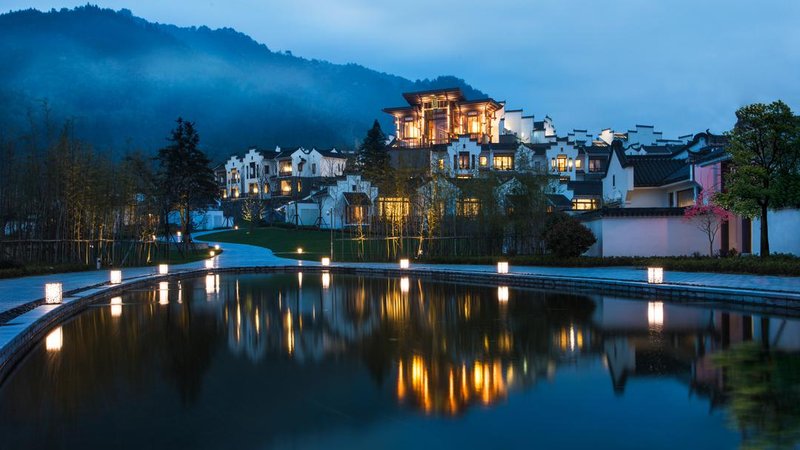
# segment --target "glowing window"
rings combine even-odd
[[[398,219],[407,217],[409,215],[410,207],[410,202],[408,198],[392,197],[384,197],[379,199],[378,203],[379,213],[380,217],[384,219]]]
[[[514,166],[513,161],[513,156],[496,156],[493,158],[494,164],[494,168],[497,170],[513,170]]]
[[[598,209],[599,205],[599,200],[595,198],[574,198],[572,201],[572,210],[591,210]]]
[[[474,217],[478,215],[480,211],[480,201],[475,198],[467,198],[459,200],[457,204],[457,214],[461,216],[468,217]]]
[[[485,167],[488,166],[488,157],[486,156],[480,156],[479,159],[479,164],[481,167]]]

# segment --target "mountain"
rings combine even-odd
[[[297,57],[288,52],[276,52],[233,29],[186,28],[149,22],[125,10],[116,11],[89,6],[45,12],[24,10],[0,15],[0,112],[0,131],[21,132],[30,128],[28,115],[41,115],[44,102],[53,122],[70,118],[78,135],[102,149],[115,150],[138,149],[153,152],[162,145],[177,116],[196,122],[204,149],[217,159],[252,145],[267,148],[277,145],[336,146],[350,148],[364,136],[376,117],[388,131],[394,129],[389,117],[381,112],[382,107],[403,105],[402,92],[453,86],[460,87],[468,98],[482,98],[486,95],[453,76],[413,81],[353,64],[344,65]]]

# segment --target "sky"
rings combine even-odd
[[[735,109],[746,104],[781,99],[800,112],[800,1],[792,0],[511,0],[476,1],[466,0],[279,0],[91,0],[93,4],[114,9],[125,8],[150,21],[187,26],[232,27],[277,51],[289,50],[296,56],[326,60],[337,63],[357,63],[379,71],[416,79],[455,74],[497,100],[505,100],[509,109],[521,108],[540,119],[549,114],[561,135],[574,128],[596,131],[609,127],[622,132],[638,124],[654,125],[670,137],[701,131],[723,132],[733,126]],[[0,0],[0,12],[33,7],[43,10],[80,6],[87,1]]]

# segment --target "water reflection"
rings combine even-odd
[[[47,336],[43,351],[34,351],[0,389],[0,415],[19,418],[0,426],[0,431],[26,442],[11,426],[50,419],[53,428],[65,418],[75,421],[86,415],[110,414],[122,421],[136,421],[117,410],[104,410],[110,391],[120,400],[117,408],[142,396],[153,400],[155,414],[169,400],[162,385],[167,385],[187,410],[236,400],[236,411],[275,411],[277,427],[266,435],[275,440],[294,421],[304,421],[320,402],[344,416],[373,420],[392,414],[411,414],[419,417],[464,416],[467,411],[503,410],[515,395],[533,391],[547,392],[551,385],[571,382],[573,374],[601,374],[581,381],[572,388],[604,392],[621,398],[654,395],[669,384],[702,401],[713,411],[727,411],[733,430],[746,445],[784,444],[798,441],[798,391],[800,324],[792,319],[604,296],[587,296],[427,282],[411,278],[369,279],[325,273],[313,276],[300,274],[229,276],[211,275],[177,284],[162,282],[147,292],[129,293],[125,298],[125,315],[121,314],[122,302],[112,298],[111,308],[93,308]],[[220,433],[228,436],[234,424],[222,420],[217,426]],[[628,392],[638,380],[659,381],[658,385],[637,384],[639,391]],[[608,428],[609,434],[626,432],[622,422]],[[627,421],[644,421],[647,416],[632,412]],[[293,407],[287,406],[306,396],[315,400]],[[49,387],[39,374],[46,374],[57,382]],[[175,419],[191,428],[189,420]]]

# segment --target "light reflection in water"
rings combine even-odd
[[[48,351],[53,352],[57,352],[61,350],[63,345],[63,332],[62,327],[58,327],[49,333],[46,338],[45,342],[45,346]]]
[[[169,302],[169,283],[165,281],[163,282],[159,282],[159,305],[167,305]]]
[[[111,309],[111,313],[112,317],[117,317],[121,316],[122,310],[122,301],[121,297],[115,297],[110,300]]]
[[[227,283],[211,274],[182,284],[184,304],[158,309],[152,288],[139,306],[126,296],[124,316],[114,313],[122,302],[111,301],[112,321],[103,313],[111,331],[103,336],[103,321],[87,322],[88,314],[77,317],[83,334],[72,334],[73,322],[65,324],[67,336],[81,336],[81,354],[71,346],[64,347],[61,328],[45,338],[46,353],[60,351],[52,366],[74,362],[77,374],[94,366],[91,355],[104,354],[130,373],[137,374],[136,366],[157,379],[169,371],[170,386],[199,386],[201,403],[207,396],[224,395],[241,379],[276,379],[284,389],[303,391],[319,383],[318,372],[333,367],[345,368],[345,378],[323,371],[332,391],[359,393],[377,389],[391,396],[389,410],[424,415],[461,415],[473,407],[492,409],[517,393],[547,379],[569,383],[564,371],[597,370],[600,376],[581,378],[581,383],[622,396],[641,395],[636,389],[626,393],[626,384],[640,377],[686,387],[694,398],[712,396],[716,405],[724,404],[726,380],[711,357],[739,341],[754,340],[797,352],[800,348],[783,345],[800,335],[800,327],[792,320],[783,325],[778,319],[753,317],[660,302],[637,301],[595,296],[566,295],[504,288],[437,283],[415,280],[415,289],[410,290],[411,277],[368,279],[339,274],[335,285],[321,277],[306,277],[306,284],[300,292],[301,276],[293,274],[239,276]],[[214,386],[227,386],[219,394],[205,389],[205,377],[224,376],[215,354],[226,353],[234,357],[217,358],[230,366],[231,380],[215,380]],[[87,377],[86,387],[74,401],[101,391],[96,378]],[[159,283],[159,303],[167,303],[168,282]],[[376,382],[364,388],[364,372]],[[303,382],[280,378],[300,374]],[[159,352],[133,351],[141,345]],[[652,339],[654,326],[659,328],[658,339]],[[132,324],[133,333],[118,332]],[[205,301],[212,293],[219,301]],[[513,294],[515,302],[501,301]],[[113,350],[96,352],[110,345]]]

